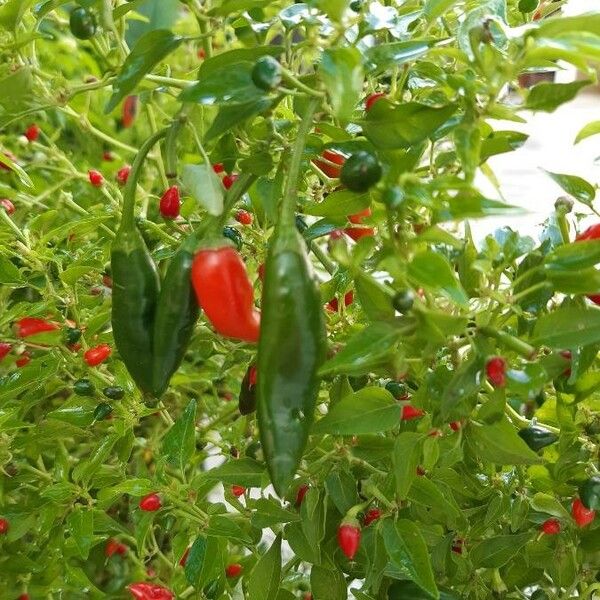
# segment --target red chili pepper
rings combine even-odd
[[[234,563],[227,566],[225,572],[227,577],[230,578],[234,578],[238,577],[242,574],[243,570],[243,566],[242,565],[238,563]]]
[[[387,95],[384,93],[374,93],[367,97],[367,98],[365,102],[365,111],[369,111],[374,104],[380,99],[385,97]]]
[[[233,393],[229,391],[220,391],[218,395],[226,401],[231,401],[233,398]]]
[[[298,488],[295,501],[295,505],[296,507],[300,507],[303,501],[305,496],[309,489],[309,487],[307,484],[303,484]]]
[[[339,239],[343,237],[343,231],[338,229],[333,231],[329,234],[329,238],[332,240],[336,240]]]
[[[179,563],[180,566],[185,567],[190,552],[190,548],[188,547],[185,551],[180,560]]]
[[[202,60],[205,58],[206,54],[204,48],[200,48],[199,50],[198,48],[197,55],[198,59]]]
[[[139,507],[142,511],[149,512],[154,512],[158,510],[162,507],[162,503],[160,498],[157,493],[151,493],[141,498],[139,503]]]
[[[380,509],[376,508],[371,508],[365,515],[363,521],[363,526],[368,526],[373,522],[377,520],[381,517],[381,513]]]
[[[593,225],[589,227],[583,232],[576,237],[576,242],[580,241],[589,240],[600,239],[600,223]],[[596,304],[600,306],[600,294],[590,294],[586,297]]]
[[[96,366],[100,364],[110,357],[112,351],[111,347],[107,344],[101,344],[91,348],[84,353],[84,360],[88,366]]]
[[[240,210],[236,213],[235,218],[236,220],[243,225],[251,225],[253,221],[253,216],[248,211],[242,210]]]
[[[114,155],[109,151],[104,151],[102,157],[103,160],[109,162],[115,161],[114,160]]]
[[[246,487],[239,485],[232,485],[231,489],[232,493],[235,497],[239,497],[243,495],[246,491]]]
[[[224,176],[222,181],[225,188],[226,189],[230,189],[239,176],[238,174],[233,173]]]
[[[95,187],[101,187],[104,181],[104,178],[100,172],[96,170],[89,170],[88,173],[89,182]]]
[[[402,408],[401,420],[406,421],[416,419],[421,417],[425,415],[425,411],[419,408],[417,408],[411,405],[404,405]]]
[[[111,557],[116,554],[123,556],[127,553],[128,547],[114,539],[109,539],[105,547],[105,557]]]
[[[224,172],[224,167],[223,163],[217,163],[212,165],[213,171],[217,174],[219,174]]]
[[[489,381],[495,388],[504,387],[506,384],[506,361],[500,355],[489,359],[486,364],[486,374]]]
[[[335,163],[333,165],[318,159],[313,160],[313,163],[326,175],[331,178],[340,178],[341,166],[345,163],[346,157],[340,153],[330,150],[324,150],[321,155],[325,159],[331,163]]]
[[[37,124],[31,124],[26,130],[24,134],[27,139],[29,142],[33,142],[37,140],[39,136],[41,131]]]
[[[250,281],[243,261],[235,249],[228,246],[217,248],[209,248],[199,251],[195,256],[192,267],[192,281],[199,304],[218,333],[225,336],[250,342],[258,342],[260,323],[260,313],[255,309],[253,301],[253,287]]]
[[[176,186],[172,186],[171,188],[167,189],[160,199],[159,209],[162,217],[166,219],[174,219],[178,217],[180,213],[180,205],[181,207],[179,188]]]
[[[124,128],[128,128],[132,126],[134,121],[137,114],[138,97],[134,95],[131,95],[126,97],[123,103],[122,112],[122,125]]]
[[[304,595],[303,600],[313,600],[313,596],[312,593],[308,592]]]
[[[2,361],[10,352],[12,348],[12,345],[8,343],[4,342],[0,343],[0,361]]]
[[[338,529],[337,536],[339,546],[343,553],[349,560],[353,560],[360,546],[361,536],[361,530],[355,522],[350,523],[342,523]]]
[[[420,466],[417,466],[416,470],[416,474],[419,476],[425,476],[426,474],[426,472],[424,468]]]
[[[541,526],[541,530],[544,534],[551,535],[555,535],[560,533],[561,529],[560,522],[556,519],[551,518],[543,522]]]
[[[145,583],[133,583],[126,587],[128,589],[136,600],[173,600],[175,597],[173,593],[168,589],[158,585]]]
[[[327,307],[331,312],[337,312],[339,308],[339,303],[337,298],[333,298],[328,302]],[[353,303],[353,298],[354,298],[352,289],[344,295],[344,306],[348,306]]]
[[[596,510],[587,509],[579,498],[576,498],[572,505],[572,515],[577,525],[582,528],[594,521],[596,514]]]
[[[449,425],[452,430],[456,432],[457,431],[458,431],[461,429],[462,425],[460,421],[454,421],[449,423]]]
[[[363,221],[365,217],[369,217],[372,213],[370,208],[369,208],[364,209],[364,210],[352,215],[349,215],[348,218],[351,223],[357,224],[361,224]]]
[[[31,360],[31,355],[27,351],[22,353],[20,357],[15,361],[16,367],[21,368],[27,365]]]
[[[117,174],[116,175],[117,182],[118,182],[120,186],[124,186],[127,182],[129,175],[131,171],[131,166],[129,165],[125,165],[125,166],[118,170]]]
[[[105,287],[110,288],[112,289],[113,283],[112,278],[109,276],[105,274],[102,277],[102,283]]]
[[[4,198],[5,199],[0,199],[0,206],[2,206],[8,215],[12,215],[15,211],[15,207],[11,200]]]
[[[40,318],[26,317],[19,320],[16,325],[18,337],[24,338],[35,335],[40,333],[53,331],[59,329],[58,325]]]
[[[355,241],[358,241],[360,238],[373,236],[375,232],[374,228],[366,227],[350,227],[344,229],[344,232]],[[371,216],[371,209],[367,208],[361,212],[347,216],[351,223],[358,224],[362,224],[364,218]]]
[[[29,595],[25,593],[26,594],[22,594],[16,599],[19,600],[30,600],[30,596]]]
[[[463,553],[465,541],[461,538],[458,538],[454,540],[452,547],[452,552],[459,554]]]
[[[257,369],[255,365],[250,366],[249,375],[249,382],[248,382],[250,386],[255,386],[257,383]]]
[[[4,518],[0,518],[0,535],[5,535],[8,531],[10,527],[9,521],[8,520]]]

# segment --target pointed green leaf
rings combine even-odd
[[[163,439],[162,446],[163,453],[168,461],[183,472],[188,462],[194,454],[195,448],[195,430],[196,408],[196,400],[192,399],[185,410],[179,418],[169,430]]]

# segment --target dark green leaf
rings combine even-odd
[[[413,482],[417,476],[416,471],[421,459],[422,445],[423,435],[415,432],[403,432],[395,439],[394,452],[392,458],[394,469],[394,474],[396,485],[396,493],[401,500],[405,500]]]
[[[573,306],[564,306],[553,312],[542,315],[537,321],[534,330],[534,344],[539,345],[545,345],[560,349],[587,345],[600,342],[600,310],[593,308],[588,308]]]
[[[261,96],[251,101],[241,104],[221,106],[217,115],[205,135],[206,141],[219,137],[233,127],[243,122],[252,117],[267,111],[272,106],[272,100],[263,96]]]
[[[248,457],[235,460],[231,460],[223,465],[206,472],[206,477],[229,484],[235,484],[247,487],[260,487],[262,478],[265,473],[265,469],[264,465]]]
[[[333,218],[340,217],[345,217],[359,212],[370,206],[370,193],[359,194],[348,190],[339,190],[331,193],[320,203],[304,204],[304,213],[311,215]]]
[[[468,555],[476,568],[497,568],[502,566],[515,556],[519,551],[531,538],[531,534],[528,532],[514,535],[504,535],[488,538],[474,546]]]
[[[343,573],[337,569],[333,569],[317,566],[313,566],[311,570],[311,589],[314,600],[347,600],[347,585]]]
[[[276,538],[270,548],[259,560],[250,574],[247,583],[247,592],[249,597],[267,600],[276,600],[279,588],[281,577],[281,537],[279,534]]]
[[[193,399],[179,418],[167,433],[164,438],[162,444],[162,450],[167,460],[178,468],[183,472],[188,462],[194,454],[195,448],[195,430],[196,408],[196,400]]]

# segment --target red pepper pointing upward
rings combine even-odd
[[[128,589],[136,600],[173,600],[175,596],[170,590],[161,586],[147,583],[136,583],[128,585]]]

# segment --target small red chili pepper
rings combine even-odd
[[[167,189],[160,199],[159,209],[162,217],[166,219],[174,219],[178,217],[180,213],[180,205],[181,207],[179,188],[176,186],[172,186],[171,188]]]
[[[357,523],[354,521],[352,522],[342,523],[338,529],[337,536],[338,544],[343,553],[349,560],[353,560],[360,546],[361,536],[361,531]]]
[[[109,276],[105,274],[102,277],[102,283],[105,287],[110,288],[112,288],[113,284],[112,278]]]
[[[425,411],[419,408],[417,408],[411,405],[404,405],[402,408],[401,420],[406,421],[416,419],[421,417],[425,415]]]
[[[441,437],[442,435],[442,431],[439,429],[436,428],[431,430],[427,433],[428,437]]]
[[[230,189],[234,183],[238,178],[238,174],[233,173],[224,176],[222,181],[225,188],[226,189]]]
[[[6,535],[10,527],[9,521],[8,520],[4,518],[0,518],[0,535]]]
[[[331,232],[329,235],[330,240],[335,240],[339,239],[343,237],[343,231],[338,229]]]
[[[589,227],[583,232],[577,236],[575,240],[576,242],[580,241],[589,240],[600,239],[600,222]],[[600,294],[590,294],[586,297],[596,304],[600,306]]]
[[[368,237],[373,236],[375,232],[374,228],[366,227],[350,227],[344,229],[344,232],[351,238],[356,241],[364,237]],[[362,224],[364,218],[372,215],[370,207],[358,213],[348,216],[349,221],[354,224]]]
[[[233,393],[229,391],[220,391],[218,395],[226,401],[230,401],[233,400]]]
[[[105,547],[105,556],[109,558],[116,554],[122,556],[126,554],[128,547],[114,539],[109,539]]]
[[[367,98],[365,102],[365,111],[369,111],[374,104],[380,99],[385,97],[387,95],[384,93],[374,93],[367,97]]]
[[[426,472],[424,468],[420,466],[417,466],[416,470],[416,474],[419,476],[425,476],[426,474]]]
[[[239,497],[243,495],[246,491],[246,487],[239,485],[232,485],[231,489],[232,493],[235,497]]]
[[[118,182],[120,186],[124,186],[126,184],[131,171],[131,166],[129,165],[125,165],[125,166],[118,170],[117,174],[116,175],[117,182]]]
[[[452,552],[459,554],[463,553],[465,541],[461,538],[458,538],[454,540],[452,547]]]
[[[257,383],[257,369],[255,365],[250,366],[249,375],[249,382],[248,382],[250,386],[255,386]]]
[[[101,344],[91,348],[84,353],[84,360],[88,366],[96,366],[100,364],[110,357],[112,351],[111,347],[107,344]]]
[[[137,113],[138,97],[134,95],[131,95],[126,97],[123,103],[122,112],[122,125],[124,128],[128,128],[132,126],[135,120]]]
[[[141,498],[139,503],[139,507],[142,511],[149,512],[154,512],[158,510],[162,507],[162,503],[160,498],[157,493],[151,493]]]
[[[348,216],[349,221],[352,223],[357,224],[361,224],[363,221],[365,217],[369,217],[372,213],[370,208],[366,208],[358,213],[351,215]]]
[[[569,350],[565,350],[560,352],[560,355],[568,361],[571,362],[572,358],[572,354]],[[571,372],[571,367],[567,367],[563,372],[562,375],[567,376],[565,377],[570,377],[572,370]]]
[[[333,298],[328,302],[327,307],[331,312],[337,312],[339,308],[339,303],[337,298]],[[348,306],[353,303],[354,294],[353,296],[353,290],[349,290],[344,296],[344,306]]]
[[[4,199],[0,199],[0,206],[2,206],[8,215],[12,215],[15,211],[15,207],[11,200],[10,200],[6,198],[2,198]]]
[[[561,532],[561,527],[560,522],[556,519],[550,518],[543,522],[541,526],[541,530],[544,534],[549,535],[555,535]]]
[[[26,129],[25,134],[24,134],[28,141],[32,142],[36,141],[39,137],[41,131],[37,124],[32,124]]]
[[[296,507],[300,507],[303,501],[305,496],[309,489],[309,487],[307,484],[303,484],[298,488],[295,501],[295,505]]]
[[[457,431],[458,431],[461,429],[462,425],[460,421],[454,421],[449,423],[449,425],[452,430],[456,432]]]
[[[212,165],[213,171],[217,174],[223,173],[224,171],[224,167],[223,163],[216,163]]]
[[[240,210],[236,213],[235,218],[236,220],[243,225],[251,225],[253,221],[253,216],[248,211],[242,210]]]
[[[134,583],[127,586],[127,588],[136,600],[173,600],[175,597],[173,593],[168,589],[158,585],[145,583]]]
[[[234,578],[238,577],[242,574],[243,570],[243,566],[242,565],[238,563],[234,563],[227,566],[225,572],[227,577],[230,578]]]
[[[26,594],[22,594],[16,599],[19,600],[30,600],[30,596],[29,595],[25,593]]]
[[[100,172],[96,170],[89,170],[88,173],[89,182],[90,182],[92,186],[97,187],[101,187],[104,181],[104,178]]]
[[[576,498],[572,505],[572,515],[576,523],[580,527],[584,527],[594,521],[596,514],[596,510],[587,509],[579,498]]]
[[[41,333],[57,330],[60,327],[56,324],[40,318],[28,317],[18,320],[16,327],[18,337],[24,338]]]
[[[209,248],[199,251],[195,256],[192,267],[192,283],[200,306],[217,332],[225,336],[250,342],[258,342],[260,326],[260,313],[254,308],[253,287],[248,277],[245,265],[237,251],[233,247],[225,246],[218,248]]]
[[[102,159],[105,161],[110,162],[114,161],[114,155],[109,151],[104,151],[102,155]]]
[[[202,60],[205,58],[206,54],[204,48],[200,48],[199,50],[198,48],[197,55],[198,59]]]
[[[381,512],[379,508],[371,508],[365,515],[363,521],[363,526],[369,526],[373,522],[377,520],[381,517]]]
[[[501,356],[496,356],[489,359],[486,364],[486,375],[490,383],[497,388],[506,386],[506,361]]]
[[[185,567],[187,560],[189,556],[190,550],[191,548],[188,547],[185,551],[180,560],[179,563],[180,566]]]
[[[74,353],[77,353],[82,347],[83,346],[79,343],[75,343],[67,346],[70,351]]]
[[[31,360],[31,355],[27,351],[22,353],[20,357],[15,361],[16,366],[20,368],[21,368],[27,365]]]
[[[312,593],[309,592],[304,595],[303,600],[313,600],[313,596]]]
[[[331,178],[340,178],[341,166],[345,163],[346,157],[340,153],[330,150],[324,150],[320,156],[330,162],[328,163],[318,159],[313,160],[313,163],[326,175]],[[333,163],[335,164],[328,164]]]
[[[1,343],[0,344],[0,361],[2,361],[10,352],[12,348],[12,345],[8,343],[4,342],[3,342]]]

